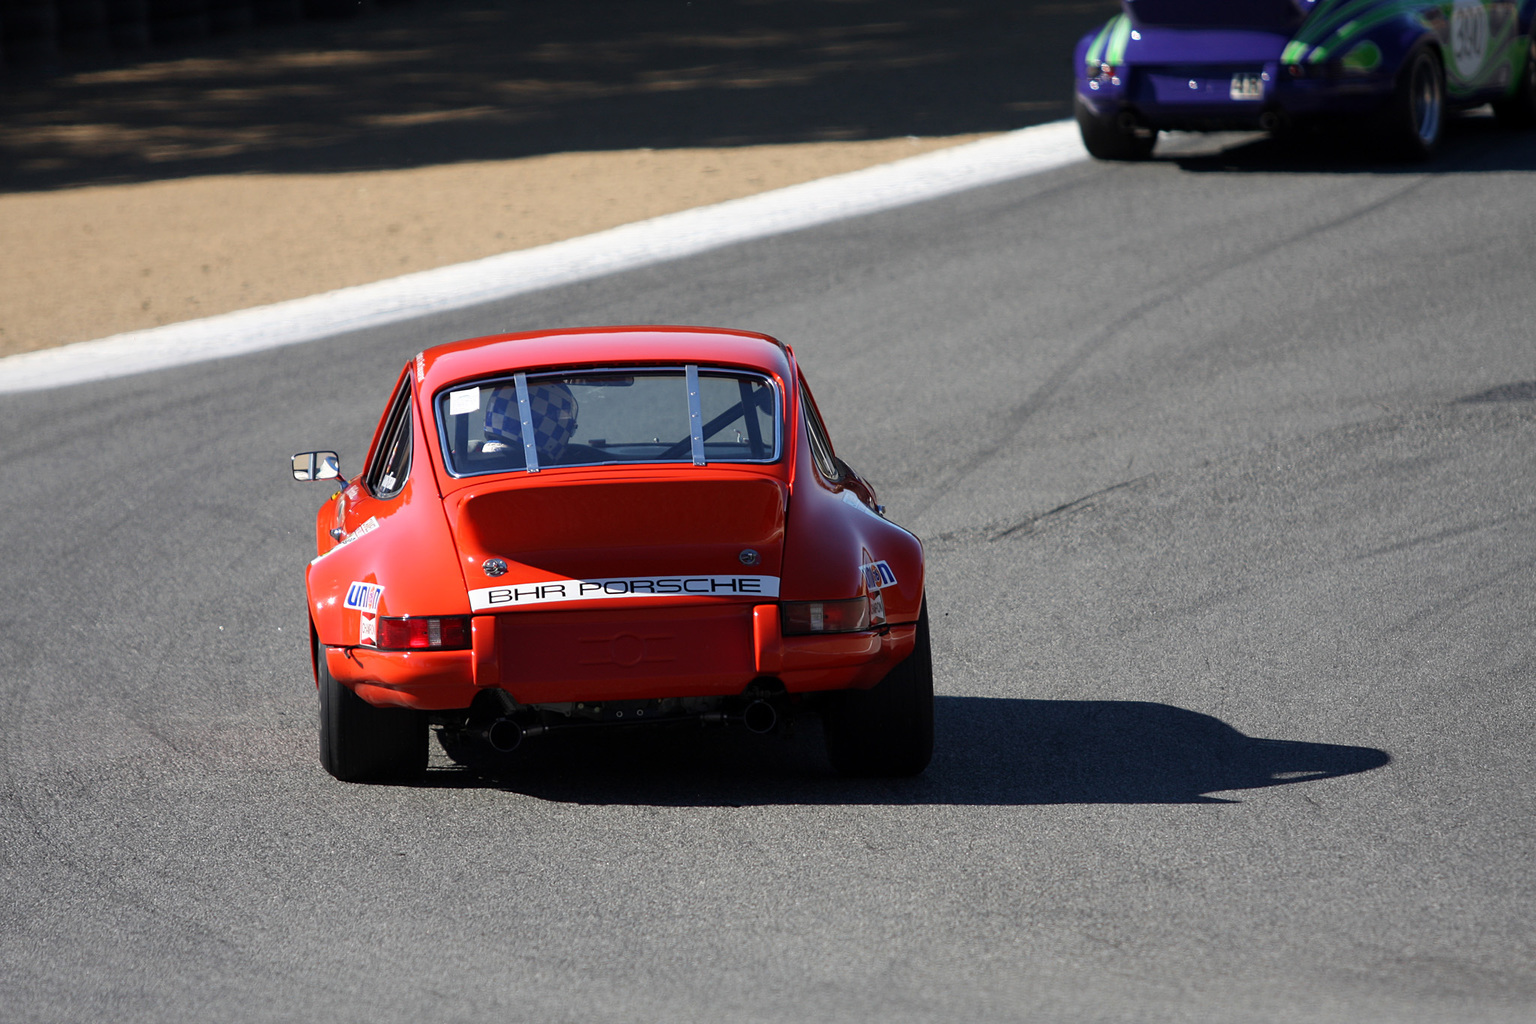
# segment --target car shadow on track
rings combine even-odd
[[[903,780],[847,780],[834,775],[823,753],[820,727],[814,718],[801,719],[789,736],[755,736],[738,729],[634,731],[552,737],[506,778],[485,781],[460,768],[434,768],[420,784],[430,787],[490,787],[560,802],[673,806],[740,806],[797,804],[923,804],[1002,805],[1093,803],[1226,803],[1212,793],[1301,783],[1367,771],[1389,763],[1388,753],[1372,748],[1249,737],[1211,716],[1164,704],[1123,701],[1065,701],[939,696],[936,707],[936,747],[933,763],[920,778]]]
[[[1173,151],[1157,158],[1190,173],[1265,173],[1408,174],[1412,175],[1536,171],[1536,132],[1507,130],[1489,114],[1474,113],[1450,119],[1440,151],[1428,162],[1406,162],[1385,156],[1370,134],[1345,126],[1285,141],[1262,135],[1215,152],[1201,152],[1185,155]]]

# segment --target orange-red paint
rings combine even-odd
[[[472,339],[430,349],[405,366],[395,387],[411,389],[412,460],[409,478],[396,496],[385,499],[369,493],[362,473],[319,509],[316,519],[317,557],[307,569],[306,585],[314,634],[332,675],[370,703],[430,710],[464,708],[482,688],[503,687],[520,703],[733,695],[764,675],[779,680],[790,693],[872,686],[911,652],[925,581],[921,542],[874,512],[875,491],[854,472],[830,481],[816,469],[802,420],[800,371],[791,349],[764,335],[706,328],[642,327],[539,332]],[[779,390],[784,419],[782,457],[776,464],[642,465],[559,467],[456,479],[447,472],[432,411],[434,396],[455,384],[514,371],[689,364],[754,370],[767,375]],[[440,616],[471,614],[469,590],[560,578],[760,575],[779,578],[779,600],[839,600],[867,593],[863,564],[884,560],[897,578],[881,592],[888,626],[856,634],[783,637],[777,604],[749,594],[681,595],[546,603],[513,611],[474,614],[470,650],[384,652],[361,643],[365,612],[344,607],[353,581],[383,586],[377,615]],[[492,579],[480,567],[489,557],[504,560],[508,572]],[[375,429],[364,471],[381,443],[387,414]],[[750,568],[738,559],[746,547],[759,553]]]

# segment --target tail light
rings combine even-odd
[[[1341,60],[1332,60],[1324,63],[1290,64],[1284,66],[1285,72],[1292,78],[1319,80],[1335,80],[1341,77],[1347,69]]]
[[[780,607],[783,635],[801,635],[823,633],[842,633],[872,629],[871,603],[866,596],[849,600],[806,602],[783,602]]]
[[[382,650],[442,650],[465,649],[470,647],[470,621],[468,616],[449,617],[380,617],[377,624],[377,647]]]
[[[1095,89],[1099,88],[1101,83],[1107,82],[1111,85],[1117,86],[1121,84],[1121,69],[1107,62],[1089,63],[1086,68],[1086,73],[1090,86]]]

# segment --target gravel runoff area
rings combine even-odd
[[[630,0],[572,0],[545,6],[518,0],[422,0],[373,6],[360,17],[277,26],[130,53],[68,54],[42,68],[0,67],[0,356],[246,308],[541,244],[868,166],[1069,115],[1066,60],[1074,40],[1118,8],[1117,0],[770,0],[717,0],[704,4],[637,4]]]
[[[981,137],[969,136],[826,142],[722,148],[569,153],[395,170],[322,174],[239,174],[0,195],[0,247],[7,267],[0,275],[0,356],[271,303],[574,237],[614,226],[895,160]]]

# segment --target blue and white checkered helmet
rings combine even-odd
[[[565,384],[532,384],[528,386],[529,403],[537,453],[540,461],[557,462],[564,452],[577,426],[578,403]],[[521,422],[515,385],[493,387],[485,414],[485,431],[488,451],[492,442],[502,442],[518,450],[522,448]]]

